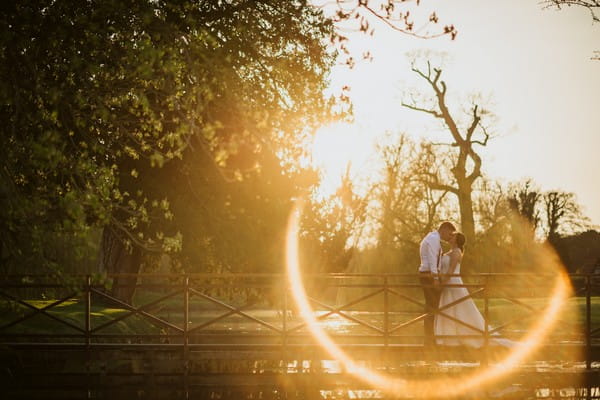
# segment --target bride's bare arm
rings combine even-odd
[[[446,280],[450,279],[455,272],[456,268],[456,267],[462,258],[462,252],[458,249],[454,249],[450,254],[450,258],[449,267],[447,273]]]

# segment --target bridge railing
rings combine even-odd
[[[306,348],[314,343],[306,324],[294,305],[286,275],[277,274],[153,274],[131,275],[122,274],[103,277],[73,276],[60,280],[46,276],[5,276],[0,281],[0,343],[79,345],[89,347],[137,345],[146,344],[181,347],[186,351],[192,348],[217,349]],[[518,341],[541,315],[549,304],[555,277],[550,275],[528,274],[463,274],[464,285],[447,284],[443,286],[467,288],[468,294],[441,308],[426,311],[417,274],[316,274],[304,276],[304,284],[320,326],[343,346],[422,350],[424,319],[432,315],[443,316],[470,330],[472,334],[450,336],[454,338],[480,340],[486,350],[497,335]],[[545,344],[583,347],[588,370],[595,358],[591,347],[600,339],[600,328],[593,325],[593,314],[598,307],[598,277],[581,275],[569,275],[573,286],[566,310],[560,316]],[[484,330],[450,314],[452,306],[473,299],[485,320]],[[119,297],[122,288],[135,288],[135,296],[130,301]]]

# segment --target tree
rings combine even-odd
[[[550,191],[545,193],[543,197],[545,210],[546,222],[547,239],[552,243],[559,237],[561,233],[572,233],[574,231],[583,229],[587,227],[587,219],[583,217],[581,209],[576,200],[574,193],[558,191]]]
[[[182,252],[175,259],[187,271],[277,271],[281,265],[281,240],[292,197],[304,186],[315,183],[308,173],[291,168],[298,142],[317,124],[326,119],[329,107],[321,95],[325,84],[325,75],[332,61],[322,40],[331,33],[329,24],[318,11],[301,2],[246,2],[243,9],[236,9],[221,16],[224,7],[215,7],[210,28],[211,35],[219,39],[212,50],[217,61],[210,66],[211,79],[206,83],[213,94],[203,113],[203,122],[212,127],[209,141],[202,135],[192,135],[181,160],[173,160],[158,173],[150,170],[143,182],[155,181],[171,201],[173,225],[182,232]],[[284,153],[287,160],[283,160],[279,153]]]
[[[380,199],[381,205],[380,225],[377,242],[379,248],[384,250],[391,247],[396,235],[396,220],[395,215],[399,207],[398,200],[407,199],[406,192],[406,181],[402,180],[403,174],[406,170],[406,162],[411,159],[407,156],[412,149],[407,149],[411,143],[406,135],[402,135],[396,144],[388,146],[385,146],[380,149],[384,164],[383,181],[378,187],[376,194]],[[406,215],[406,212],[400,212],[399,215]]]
[[[425,234],[436,228],[440,221],[446,217],[445,213],[448,209],[448,193],[434,190],[417,177],[419,172],[432,157],[429,146],[415,143],[405,134],[401,134],[391,140],[387,140],[388,144],[379,146],[379,153],[382,162],[381,177],[373,183],[372,196],[369,219],[371,224],[377,228],[375,233],[377,240],[371,263],[377,272],[396,272],[403,271],[412,272],[415,264],[418,263],[418,249],[420,241]]]
[[[482,231],[486,232],[492,229],[497,225],[503,224],[511,209],[508,199],[509,195],[503,185],[496,181],[484,177],[478,184],[476,190],[477,194],[476,201],[475,213],[477,217],[477,222]]]
[[[470,107],[470,120],[464,128],[460,127],[456,119],[452,114],[446,101],[447,85],[441,78],[442,70],[438,68],[432,68],[428,61],[426,71],[420,70],[413,65],[412,71],[425,80],[433,91],[434,96],[432,105],[428,107],[418,105],[414,102],[408,103],[402,102],[403,106],[416,111],[427,113],[442,121],[451,136],[452,142],[445,144],[458,149],[451,171],[454,180],[454,184],[442,181],[438,176],[425,170],[424,175],[431,188],[452,193],[457,197],[459,205],[462,229],[465,235],[470,239],[475,237],[475,225],[472,194],[474,182],[483,175],[481,173],[482,159],[475,149],[476,145],[483,146],[487,145],[490,135],[482,120],[487,111],[474,104]]]
[[[320,12],[301,1],[190,2],[111,1],[96,3],[63,0],[42,2],[19,2],[3,8],[0,18],[2,57],[0,93],[2,128],[1,232],[3,259],[16,267],[23,255],[32,255],[32,264],[57,266],[46,250],[53,237],[63,231],[71,235],[86,235],[90,229],[104,228],[101,260],[106,270],[116,272],[137,272],[147,253],[177,252],[182,246],[181,230],[171,206],[176,203],[188,208],[199,202],[172,185],[204,170],[187,161],[201,159],[217,178],[198,188],[206,200],[218,185],[241,179],[258,171],[260,159],[279,152],[284,141],[291,145],[295,134],[303,133],[328,111],[321,94],[331,59],[322,40],[331,34],[331,25]]]
[[[537,229],[543,230],[546,239],[552,242],[562,234],[573,232],[588,228],[588,220],[584,217],[573,193],[555,190],[544,192],[535,186],[533,180],[529,179],[513,186],[507,199],[511,210],[528,222],[532,237]]]
[[[440,18],[434,10],[429,13],[411,13],[425,3],[419,0],[412,1],[402,0],[337,0],[333,1],[319,0],[310,2],[315,6],[323,10],[324,14],[333,22],[334,30],[329,42],[338,50],[338,63],[353,68],[359,60],[368,61],[373,59],[370,51],[361,50],[361,54],[356,53],[352,49],[350,36],[356,33],[374,37],[377,25],[404,35],[422,39],[430,39],[448,35],[454,41],[458,32],[454,25],[440,23]]]
[[[383,1],[365,0],[337,0],[333,3],[326,3],[320,7],[330,7],[334,11],[333,19],[336,24],[340,25],[344,23],[344,28],[349,29],[352,25],[356,30],[370,34],[374,32],[373,25],[375,21],[381,22],[388,28],[400,33],[422,39],[428,39],[448,35],[454,40],[458,32],[453,24],[447,24],[438,29],[439,18],[436,12],[430,13],[424,22],[416,23],[410,9],[407,9],[406,0],[387,0]],[[415,1],[412,5],[420,6],[420,1]],[[432,33],[429,29],[430,25],[436,27]]]
[[[312,199],[309,203],[302,222],[302,236],[304,255],[309,262],[309,270],[315,272],[342,272],[347,271],[351,260],[358,246],[367,216],[367,207],[370,195],[360,196],[355,193],[354,185],[350,173],[349,165],[345,174],[342,178],[342,182],[336,193],[325,199]]]
[[[406,135],[401,135],[399,141],[393,145],[384,147],[382,153],[384,164],[384,184],[380,186],[380,197],[383,201],[380,238],[385,238],[391,234],[394,241],[417,244],[426,233],[434,229],[443,217],[443,211],[447,198],[448,191],[438,191],[431,188],[421,180],[417,179],[419,172],[437,156],[431,147],[426,143],[419,145],[411,141]],[[379,241],[384,245],[389,239]]]
[[[540,200],[542,199],[542,194],[539,189],[535,188],[531,180],[526,180],[524,183],[514,188],[509,196],[508,201],[510,208],[517,214],[529,223],[530,231],[532,238],[541,221],[539,207]]]
[[[2,203],[2,238],[7,268],[15,268],[28,262],[35,268],[61,268],[50,250],[57,236],[66,235],[74,239],[85,236],[91,230],[110,223],[128,241],[138,240],[136,226],[160,215],[162,210],[143,200],[145,196],[119,190],[121,176],[135,175],[138,171],[120,168],[119,164],[138,159],[153,164],[179,156],[189,131],[197,122],[195,110],[202,104],[194,81],[203,77],[177,48],[186,42],[186,29],[173,29],[177,22],[170,20],[169,6],[158,9],[148,2],[105,2],[100,4],[69,1],[50,2],[19,2],[3,7],[0,16],[2,59],[1,110],[2,128]],[[146,246],[162,249],[162,240],[140,239]],[[118,219],[119,214],[126,215],[126,221]],[[151,73],[161,70],[160,77]]]

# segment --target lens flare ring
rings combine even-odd
[[[523,361],[536,350],[550,333],[569,294],[568,278],[563,271],[558,273],[549,304],[530,330],[504,358],[486,368],[469,375],[458,378],[443,377],[431,379],[407,379],[387,376],[357,363],[339,346],[331,338],[320,326],[308,299],[302,280],[299,259],[298,241],[299,225],[304,202],[300,199],[296,203],[288,221],[286,240],[286,259],[287,275],[293,299],[312,336],[323,349],[334,359],[340,362],[348,372],[364,383],[390,394],[414,397],[435,397],[440,395],[455,396],[484,387],[509,374],[513,368]]]

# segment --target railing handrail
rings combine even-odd
[[[164,284],[146,283],[122,284],[117,286],[133,286],[141,288],[178,288],[174,292],[162,298],[140,306],[135,306],[124,302],[104,291],[98,289],[103,284],[94,284],[90,274],[77,274],[70,277],[86,278],[79,293],[84,295],[85,309],[85,319],[83,328],[75,327],[79,334],[46,334],[34,335],[25,333],[22,337],[70,337],[83,338],[88,346],[94,346],[92,339],[97,339],[121,335],[110,335],[98,331],[132,315],[137,315],[172,330],[175,334],[167,332],[159,337],[182,337],[185,349],[184,354],[188,353],[189,338],[203,335],[202,329],[219,321],[224,316],[237,315],[267,327],[269,335],[281,338],[281,345],[285,347],[302,324],[288,322],[287,312],[291,309],[287,304],[287,285],[279,285],[282,304],[272,305],[274,311],[284,309],[280,321],[282,325],[281,329],[270,323],[252,316],[245,311],[246,306],[230,305],[202,290],[218,287],[232,287],[231,283],[202,284],[194,281],[194,277],[223,279],[234,278],[275,278],[282,281],[286,278],[284,274],[115,274],[108,277],[164,278],[168,276],[184,279],[179,283]],[[553,274],[511,273],[448,274],[445,276],[473,276],[483,278],[481,283],[443,283],[444,287],[456,287],[479,288],[450,304],[432,311],[427,311],[411,320],[391,326],[389,318],[391,314],[389,295],[399,296],[421,307],[425,306],[420,299],[414,299],[394,289],[399,287],[422,288],[421,284],[391,282],[391,278],[406,277],[418,277],[419,273],[409,274],[375,273],[367,274],[335,273],[337,274],[305,274],[307,278],[314,277],[381,279],[364,284],[351,284],[327,283],[331,287],[346,287],[369,288],[372,293],[338,306],[332,307],[316,299],[310,299],[325,311],[324,317],[334,314],[377,332],[374,336],[382,339],[385,346],[391,345],[390,338],[404,336],[391,334],[399,330],[421,321],[434,314],[441,315],[473,330],[472,326],[445,313],[445,309],[475,296],[483,298],[484,304],[483,316],[485,323],[483,334],[484,349],[489,345],[491,334],[498,329],[489,329],[489,308],[490,288],[496,286],[490,284],[490,278],[497,277],[524,276],[545,277]],[[0,290],[0,296],[16,302],[30,309],[30,313],[16,320],[0,326],[0,338],[13,338],[16,334],[6,333],[6,329],[39,314],[43,314],[72,328],[74,324],[47,313],[47,310],[80,295],[74,293],[41,308],[36,307],[19,298]],[[383,328],[379,328],[354,316],[347,314],[354,305],[374,296],[374,294],[383,293],[384,300],[382,312],[384,317]],[[591,327],[592,287],[597,286],[593,274],[572,274],[571,277],[583,277],[586,302],[584,335],[585,333],[586,365],[590,370],[592,359],[592,338],[596,331]],[[148,312],[149,308],[174,295],[184,295],[183,313],[184,317],[181,327]],[[199,328],[190,326],[190,296],[201,297],[222,307],[223,315],[212,317]],[[126,315],[114,318],[109,322],[93,327],[91,319],[92,307],[92,294],[128,311]],[[0,289],[13,288],[70,287],[60,283],[52,284],[41,284],[33,282],[7,283],[0,282]],[[158,335],[132,334],[127,337],[148,338]],[[11,277],[31,277],[31,275],[21,274]],[[50,275],[37,275],[54,279],[58,278]],[[531,306],[530,313],[540,311]],[[474,335],[453,335],[460,338]],[[552,280],[544,280],[549,284],[553,284]],[[496,297],[510,299],[504,295]],[[526,291],[532,287],[522,287]]]
[[[37,278],[41,277],[56,278],[87,278],[88,276],[95,277],[136,277],[141,278],[148,277],[163,278],[167,277],[178,278],[217,278],[221,279],[228,278],[278,278],[287,277],[286,273],[185,273],[181,274],[177,273],[121,273],[99,274],[74,273],[60,276],[53,274],[7,274],[0,276],[0,279],[13,278]],[[411,273],[332,273],[318,272],[316,273],[302,273],[302,276],[311,277],[351,278],[354,277],[419,277],[419,272]],[[517,272],[489,272],[481,273],[476,273],[442,274],[446,276],[477,277],[500,277],[521,276],[544,277],[556,277],[557,273]],[[564,273],[570,277],[600,277],[599,273],[589,272],[591,273]]]

